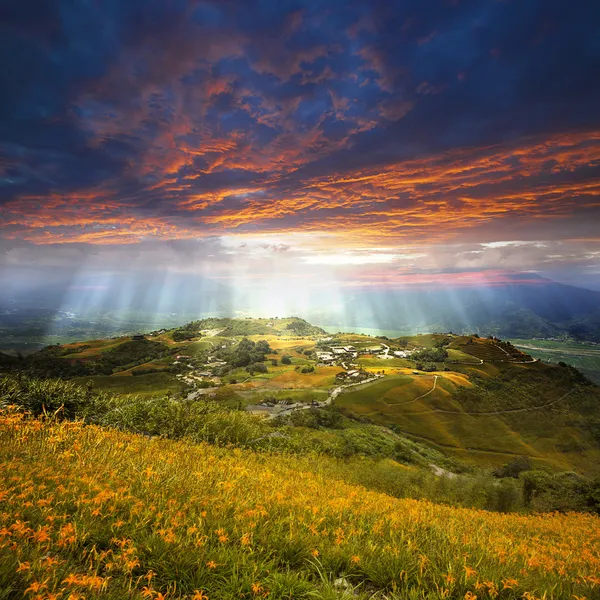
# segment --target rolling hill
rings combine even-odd
[[[304,426],[300,413],[306,409],[338,411],[346,420],[341,431],[318,426],[305,435],[318,447],[338,454],[348,441],[342,430],[380,425],[397,437],[428,446],[460,464],[494,468],[525,455],[534,466],[592,474],[600,463],[600,440],[597,435],[600,418],[600,389],[573,368],[543,364],[500,339],[450,334],[430,334],[387,339],[357,334],[325,335],[323,331],[301,319],[209,319],[194,322],[174,330],[160,330],[151,335],[91,341],[50,347],[22,359],[1,355],[0,366],[6,372],[21,372],[36,377],[61,377],[95,389],[150,398],[170,394],[195,401],[214,401],[227,408],[235,407],[295,426]],[[433,358],[412,360],[410,354],[427,357],[434,350]]]

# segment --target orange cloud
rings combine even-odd
[[[463,150],[348,173],[299,179],[296,169],[307,161],[302,152],[293,147],[293,141],[280,138],[268,156],[249,157],[239,151],[241,141],[219,139],[198,147],[182,146],[172,159],[159,163],[162,178],[145,189],[153,200],[146,208],[144,194],[129,198],[121,196],[111,185],[66,196],[23,197],[3,205],[4,237],[26,239],[38,244],[75,241],[97,244],[133,243],[144,237],[176,239],[252,231],[278,233],[327,232],[346,246],[377,243],[384,238],[388,244],[435,243],[451,240],[464,231],[512,217],[538,223],[570,216],[582,208],[591,209],[600,207],[600,177],[577,177],[576,170],[600,166],[600,131],[564,134],[541,140],[530,140],[517,147],[498,146]],[[202,174],[209,173],[228,183],[227,170],[235,168],[249,176],[243,185],[217,183],[215,189],[197,192],[196,185]],[[204,171],[177,175],[182,165],[190,165],[195,156],[210,155],[212,161]],[[319,136],[312,132],[303,139],[303,143],[318,145]]]

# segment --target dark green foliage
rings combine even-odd
[[[508,478],[506,477],[518,478],[522,472],[532,470],[532,465],[531,461],[527,456],[522,456],[514,459],[494,471],[494,476],[501,478]]]
[[[133,369],[131,372],[132,376],[138,376],[145,375],[162,371],[162,369],[150,368],[139,368],[137,369]]]
[[[309,409],[292,412],[291,414],[284,417],[278,417],[272,422],[276,425],[291,425],[299,427],[306,427],[314,429],[324,428],[331,429],[340,429],[344,420],[341,414],[336,410],[329,408],[322,409],[320,408],[311,408]]]
[[[444,339],[439,340],[434,343],[434,348],[443,348],[447,346],[452,342],[452,338],[448,337],[442,338]]]
[[[0,407],[12,404],[23,408],[34,416],[39,416],[44,414],[71,419],[76,417],[92,398],[91,389],[86,389],[68,382],[57,380],[45,380],[33,379],[19,374],[15,376],[8,375],[0,378]]]
[[[198,332],[181,329],[177,329],[171,334],[171,338],[176,342],[180,342],[192,339],[200,335]]]
[[[448,352],[442,347],[436,347],[429,349],[424,349],[413,353],[412,360],[419,362],[430,362],[428,363],[443,362],[448,356]]]
[[[104,352],[99,362],[110,366],[114,368],[134,364],[140,364],[154,359],[163,357],[169,355],[169,349],[165,344],[144,339],[145,340],[132,340],[119,345]]]
[[[321,335],[326,334],[324,330],[318,327],[312,325],[303,319],[298,318],[294,318],[294,320],[286,326],[286,329],[293,332],[297,335],[302,336]]]
[[[288,355],[284,355],[281,359],[281,364],[288,365],[292,364],[291,357]]]
[[[566,472],[551,474],[542,470],[532,470],[521,473],[520,478],[522,485],[523,500],[526,507],[538,512],[550,512],[557,511],[564,512],[592,510],[597,512],[600,506],[597,501],[598,487],[598,480],[589,480],[573,472]]]
[[[7,371],[25,371],[29,374],[37,377],[58,378],[69,379],[75,377],[95,375],[110,375],[116,370],[123,370],[169,355],[169,348],[162,343],[143,339],[124,342],[106,351],[94,360],[72,360],[63,357],[71,354],[81,352],[83,347],[75,349],[63,347],[59,345],[48,346],[40,351],[32,354],[21,360],[17,359],[1,362],[0,367]]]
[[[302,373],[310,373],[315,371],[313,370],[315,370],[313,365],[309,365],[302,367],[301,372]]]
[[[269,354],[271,350],[267,342],[263,341],[256,343],[244,337],[236,346],[232,348],[222,349],[216,352],[216,356],[221,359],[226,361],[230,365],[235,368],[242,367],[264,362],[266,358],[265,354]]]

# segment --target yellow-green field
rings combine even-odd
[[[286,457],[160,440],[74,423],[53,424],[24,420],[19,413],[0,414],[0,598],[73,599],[77,598],[230,600],[234,598],[315,599],[355,598],[359,600],[442,599],[597,599],[600,585],[600,518],[583,514],[523,516],[453,508],[424,501],[401,500],[332,479],[336,464],[311,457]]]
[[[590,437],[574,425],[577,417],[570,417],[565,401],[561,404],[560,399],[565,393],[564,389],[548,389],[532,400],[532,408],[511,408],[507,399],[507,410],[498,412],[486,404],[481,407],[467,408],[460,403],[458,391],[473,389],[473,385],[466,374],[455,372],[439,372],[415,375],[406,369],[402,374],[386,377],[375,382],[348,389],[338,396],[334,404],[347,415],[362,418],[381,425],[392,426],[397,431],[434,446],[446,453],[465,461],[481,465],[501,465],[517,456],[528,456],[534,464],[560,470],[576,469],[586,472],[596,472],[600,451]],[[483,365],[468,369],[479,376],[486,375],[491,365]],[[587,391],[575,389],[572,395],[574,406]],[[515,372],[532,368],[526,365],[510,366]],[[554,403],[549,406],[538,410],[537,405]],[[545,369],[541,364],[536,369]]]

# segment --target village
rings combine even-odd
[[[184,350],[175,356],[172,365],[178,371],[176,376],[186,388],[186,399],[191,400],[215,400],[222,386],[233,383],[241,386],[266,378],[268,370],[289,365],[288,371],[296,371],[301,382],[302,375],[326,368],[337,367],[341,369],[334,376],[333,387],[328,387],[326,399],[314,399],[308,402],[294,401],[289,397],[277,398],[267,395],[257,403],[247,404],[246,410],[270,419],[313,407],[320,408],[330,405],[341,391],[345,388],[368,383],[384,376],[384,371],[367,370],[358,360],[362,358],[373,359],[377,364],[394,359],[409,359],[414,350],[393,348],[382,342],[375,344],[370,340],[345,344],[338,336],[313,337],[314,346],[306,348],[296,356],[291,357],[284,354],[276,358],[271,354],[263,360],[265,367],[255,374],[252,369],[244,371],[240,379],[236,378],[240,370],[226,358],[240,341],[219,337],[219,330],[209,330],[201,332],[208,349],[195,355]],[[290,341],[297,338],[289,337]]]

